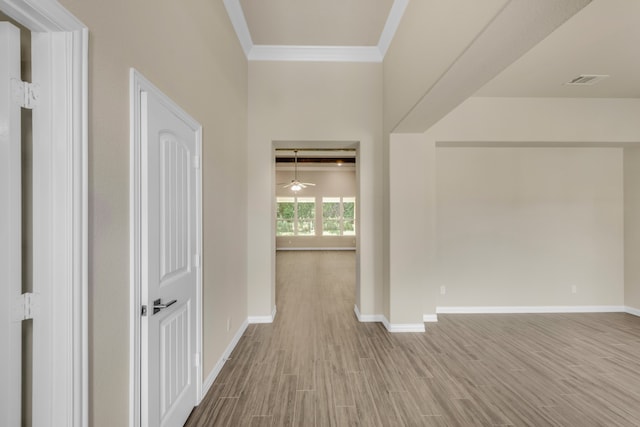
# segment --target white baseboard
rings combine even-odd
[[[277,309],[276,311],[276,306],[274,306],[272,312],[272,314],[267,316],[249,316],[248,319],[248,323],[251,324],[272,323],[274,320],[276,315]]]
[[[609,312],[625,312],[627,308],[623,306],[470,306],[468,307],[436,307],[436,313],[441,314],[528,314],[539,313],[586,313]]]
[[[383,323],[387,330],[391,333],[395,333],[418,332],[425,332],[425,327],[424,323],[400,324],[393,324],[389,323],[385,316]]]
[[[354,251],[357,249],[354,247],[279,247],[275,249],[278,251]]]
[[[427,322],[432,323],[438,322],[437,314],[424,314],[423,317],[423,322]]]
[[[372,315],[365,315],[361,314],[357,305],[354,306],[354,311],[358,320],[361,322],[378,322],[383,324],[388,331],[393,333],[398,332],[425,332],[424,323],[406,324],[391,324],[385,316],[380,314]]]
[[[384,321],[384,316],[382,315],[367,315],[361,314],[357,305],[354,305],[354,311],[359,322],[378,322],[383,323]]]
[[[245,320],[238,330],[229,344],[225,350],[223,354],[207,377],[203,382],[202,389],[202,395],[200,398],[201,401],[204,398],[222,369],[222,368],[235,348],[247,328],[249,323],[248,320]]]
[[[627,306],[625,308],[624,306],[624,311],[629,314],[640,317],[640,309],[635,308]]]

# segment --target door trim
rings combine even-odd
[[[196,133],[196,154],[202,159],[202,126],[136,70],[131,67],[130,74],[130,240],[130,418],[129,423],[130,427],[146,427],[141,425],[141,350],[141,289],[143,284],[141,278],[141,182],[141,139],[142,129],[140,95],[142,91],[153,93]],[[193,405],[198,405],[202,398],[202,272],[204,266],[202,252],[202,166],[196,170],[196,239],[197,251],[200,256],[200,266],[197,270],[196,291],[196,352],[197,356],[196,371],[196,401]]]
[[[34,291],[41,296],[37,314],[41,320],[34,324],[34,372],[33,425],[52,426],[60,425],[77,426],[88,426],[88,314],[87,281],[88,243],[87,179],[88,109],[88,28],[57,2],[38,0],[0,0],[0,11],[32,31],[33,80],[41,85],[41,102],[33,117],[34,143],[41,147],[36,154],[41,165],[46,165],[46,170],[37,170],[34,157],[34,198],[41,198],[41,207],[34,206],[33,221],[44,231],[35,243],[38,248],[38,259],[34,258]]]

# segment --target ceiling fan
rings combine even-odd
[[[308,183],[299,181],[297,175],[297,156],[298,150],[294,150],[294,179],[289,183],[283,185],[278,183],[284,188],[290,188],[292,192],[297,192],[309,186],[315,186],[315,183]]]

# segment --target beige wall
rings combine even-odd
[[[640,310],[640,201],[640,148],[624,148],[624,215],[625,237],[624,245],[625,263],[625,305],[635,309]]]
[[[433,280],[436,232],[435,227],[435,180],[433,176],[436,160],[434,144],[426,140],[424,134],[391,134],[389,159],[390,167],[390,198],[389,208],[391,231],[389,238],[389,270],[388,307],[384,314],[391,324],[422,324],[423,302],[432,293],[430,284]]]
[[[296,193],[300,197],[316,197],[316,216],[315,229],[318,235],[312,236],[276,236],[276,249],[312,248],[317,249],[356,248],[356,236],[322,236],[322,197],[355,197],[357,193],[356,173],[354,168],[333,166],[333,170],[318,170],[298,169],[298,178],[304,182],[310,182],[316,184]],[[285,168],[291,170],[276,170],[276,183],[289,183],[293,176],[293,168]],[[276,185],[276,197],[291,197],[296,195],[289,189]],[[356,201],[356,215],[359,213]]]
[[[384,60],[384,126],[390,133],[447,70],[451,64],[470,44],[491,18],[497,14],[507,0],[487,0],[480,2],[470,2],[466,0],[447,0],[445,1],[410,1]]]
[[[381,230],[384,237],[382,248],[382,293],[383,309],[381,313],[394,324],[392,310],[405,319],[418,319],[417,314],[402,309],[404,298],[395,297],[396,310],[391,309],[392,287],[396,285],[399,278],[405,286],[421,277],[423,282],[427,280],[420,272],[411,270],[404,273],[397,263],[392,264],[390,260],[414,259],[409,248],[415,248],[413,244],[405,245],[402,237],[407,231],[401,215],[395,214],[396,221],[392,216],[391,187],[398,184],[401,192],[392,196],[397,200],[411,197],[403,193],[401,182],[396,174],[405,175],[407,169],[403,169],[401,162],[391,165],[389,159],[399,155],[390,144],[390,134],[411,112],[428,93],[433,86],[447,71],[452,62],[462,54],[490,19],[498,13],[507,0],[495,0],[479,2],[470,2],[463,0],[447,1],[410,1],[384,59],[383,66],[383,147],[384,157],[379,171],[384,177],[382,185],[382,212]],[[393,254],[391,244],[407,249]],[[424,174],[423,165],[418,164],[420,177]],[[416,138],[415,134],[407,136],[410,140]],[[454,21],[460,24],[455,26],[448,24]],[[425,261],[422,267],[429,265],[431,261]],[[432,143],[427,146],[433,148]]]
[[[189,2],[62,0],[63,4],[90,29],[89,62],[90,77],[89,148],[89,190],[90,394],[90,423],[94,426],[128,426],[129,404],[129,134],[129,68],[133,66],[203,125],[204,267],[204,376],[208,375],[246,316],[246,216],[247,64],[221,1],[198,0]],[[231,317],[232,331],[226,332],[226,318]]]
[[[403,154],[401,139],[396,140],[396,135],[391,135],[391,165],[389,178],[391,183],[393,199],[407,202],[420,197],[413,207],[420,210],[419,216],[428,221],[437,212],[429,189],[437,177],[436,172],[437,156],[434,164],[429,147],[452,145],[488,147],[493,145],[514,147],[557,146],[573,147],[578,146],[619,147],[623,144],[637,142],[640,134],[640,101],[632,99],[556,99],[534,98],[470,98],[431,128],[420,137],[409,137],[409,144],[426,144],[421,150],[407,150],[407,164],[423,168],[416,175],[417,186],[404,189],[399,183],[406,179],[407,172],[393,156]],[[397,283],[408,283],[404,278],[422,282],[424,287],[423,295],[423,314],[434,314],[439,303],[439,284],[431,269],[424,266],[435,266],[438,260],[421,246],[421,241],[414,239],[409,230],[410,219],[416,216],[415,212],[405,213],[393,204],[389,222],[389,234],[394,250],[389,256],[391,262],[390,271],[398,271],[396,278],[402,278],[401,282],[390,281],[389,290],[393,290]],[[486,301],[487,305],[516,305],[521,303],[516,298],[510,301],[502,300]],[[425,253],[424,264],[402,261],[411,260],[416,250]],[[408,303],[404,306],[406,318],[417,318],[417,313],[408,313],[414,304]],[[550,294],[545,300],[549,306],[564,304],[560,298],[551,303]],[[603,300],[598,305],[608,304],[611,300]],[[622,304],[618,295],[616,304]],[[583,304],[576,298],[576,305]]]
[[[620,306],[624,305],[622,148],[437,148],[437,284],[446,287],[446,294],[438,296],[437,306]]]
[[[249,315],[254,316],[269,316],[275,304],[275,265],[274,196],[275,192],[273,152],[274,142],[287,143],[303,147],[323,147],[329,144],[358,147],[358,180],[360,187],[357,195],[360,209],[360,232],[358,238],[358,279],[361,285],[360,294],[356,296],[361,311],[368,314],[380,313],[382,303],[380,299],[382,246],[381,221],[382,200],[380,196],[383,177],[379,173],[382,160],[382,65],[369,63],[275,62],[251,62],[249,66],[249,147],[248,161],[249,175],[248,199],[249,217],[248,222],[249,244]]]

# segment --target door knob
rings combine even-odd
[[[169,307],[177,302],[175,299],[165,304],[161,303],[161,299],[158,299],[154,301],[153,310],[153,314],[157,313],[161,310]]]

